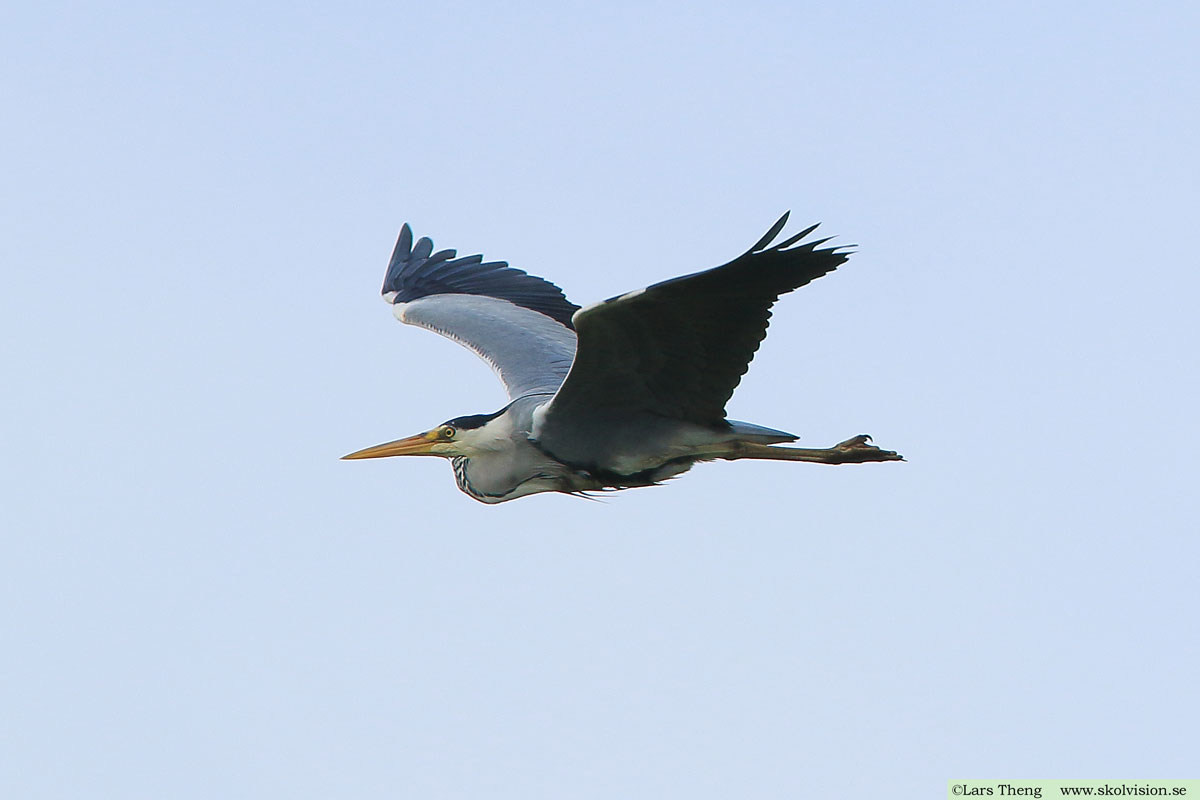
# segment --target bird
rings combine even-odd
[[[353,452],[342,458],[352,460],[400,456],[435,456],[450,460],[458,488],[475,500],[491,505],[547,491],[594,498],[601,492],[657,485],[709,460],[759,459],[837,464],[902,461],[902,455],[870,445],[870,436],[858,435],[829,448],[784,447],[799,437],[783,431],[726,418],[725,408],[765,336],[773,304],[781,296],[831,272],[847,260],[852,246],[824,246],[832,237],[806,241],[818,225],[776,242],[790,215],[786,212],[749,250],[721,266],[664,281],[582,308],[568,300],[559,286],[499,261],[485,262],[480,254],[459,258],[455,250],[434,251],[431,238],[414,239],[410,225],[403,225],[387,269],[381,293],[399,321],[436,332],[472,350],[493,368],[505,388],[509,402],[496,412],[455,417],[425,432]]]

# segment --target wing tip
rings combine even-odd
[[[778,253],[804,251],[840,257],[839,264],[845,262],[858,246],[857,244],[841,244],[823,248],[819,247],[834,240],[837,236],[830,236],[807,242],[802,241],[819,228],[822,223],[817,222],[775,244],[770,244],[784,227],[790,212],[786,212],[772,227],[746,254],[751,255],[771,252]]]
[[[579,307],[569,301],[561,288],[552,282],[511,266],[507,261],[484,261],[480,253],[459,258],[456,249],[444,249],[435,253],[433,241],[428,237],[414,238],[411,226],[406,222],[402,227],[386,273],[381,292],[386,302],[409,301],[432,293],[458,293],[497,297],[546,315],[569,329],[573,328],[571,317]]]
[[[767,232],[750,250],[750,252],[757,252],[763,250],[770,244],[783,228],[786,224],[790,216],[790,210],[788,210],[775,222]]]

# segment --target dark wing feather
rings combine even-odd
[[[392,302],[403,303],[436,294],[472,294],[498,298],[546,315],[573,330],[572,316],[579,307],[567,300],[561,289],[552,283],[508,266],[506,262],[483,262],[480,254],[455,259],[456,251],[446,249],[433,254],[433,242],[424,236],[414,244],[410,226],[406,223],[402,228],[388,268],[382,290],[383,294],[396,293]]]
[[[543,431],[548,440],[570,435],[570,429],[641,413],[710,426],[725,425],[725,406],[766,334],[771,307],[778,297],[830,272],[849,258],[840,248],[819,248],[827,239],[798,244],[816,225],[776,245],[770,245],[788,220],[786,213],[751,250],[723,266],[667,281],[588,307],[574,316],[579,347],[570,374],[546,410]]]

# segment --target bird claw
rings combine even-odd
[[[840,457],[837,463],[857,463],[891,461],[901,461],[906,460],[894,451],[887,451],[870,444],[871,439],[869,435],[862,434],[846,440],[836,445],[831,449],[837,452]]]

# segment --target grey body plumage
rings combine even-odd
[[[844,248],[820,248],[828,239],[801,242],[816,226],[772,245],[788,219],[786,213],[752,249],[723,266],[653,285],[582,309],[569,302],[557,286],[499,262],[483,262],[481,255],[458,259],[452,249],[435,253],[428,237],[413,242],[410,226],[403,226],[385,278],[383,294],[399,320],[430,329],[469,347],[492,366],[507,389],[510,405],[492,414],[456,418],[428,432],[350,454],[350,459],[399,455],[436,455],[451,459],[458,487],[475,499],[492,504],[543,491],[575,493],[653,485],[688,470],[698,460],[751,458],[843,464],[902,459],[897,454],[871,446],[863,435],[826,449],[778,447],[797,438],[782,431],[725,419],[725,406],[765,335],[772,303],[780,296],[830,272],[848,258]]]

